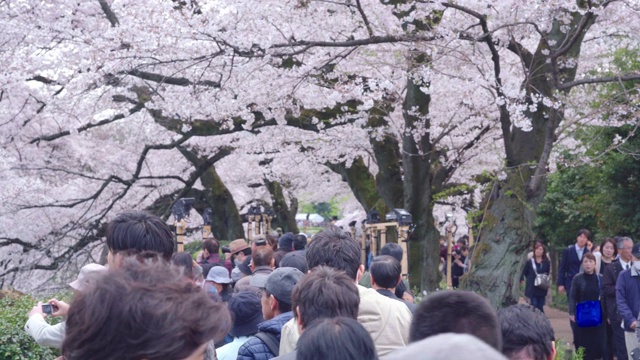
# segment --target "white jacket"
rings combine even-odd
[[[62,322],[55,325],[49,325],[41,314],[34,314],[29,319],[25,325],[24,329],[29,335],[33,337],[36,342],[40,345],[48,347],[61,348],[66,334],[66,323]]]

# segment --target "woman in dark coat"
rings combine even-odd
[[[584,272],[575,276],[573,280],[569,297],[569,312],[571,321],[576,321],[576,310],[577,304],[586,301],[600,300],[602,289],[601,283],[602,283],[601,275],[596,272],[596,260],[594,255],[590,253],[584,253],[582,261],[582,265]],[[576,350],[583,346],[584,349],[584,360],[601,359],[605,355],[604,353],[606,334],[603,320],[599,325],[590,327],[581,327],[576,324],[574,342]]]
[[[526,279],[525,292],[525,296],[530,299],[531,305],[537,308],[541,311],[544,312],[543,308],[545,303],[545,299],[549,290],[535,286],[535,282],[536,274],[545,274],[549,276],[550,272],[550,263],[548,258],[546,249],[543,243],[538,241],[534,246],[533,257],[525,263],[525,266],[521,278]]]

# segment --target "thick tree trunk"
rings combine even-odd
[[[343,181],[346,181],[355,197],[367,212],[375,208],[381,214],[385,214],[388,209],[386,203],[378,193],[378,187],[375,179],[371,174],[363,159],[359,157],[353,161],[350,167],[346,167],[346,163],[327,163],[326,166],[334,172],[342,176]]]
[[[536,208],[546,193],[546,177],[549,158],[557,137],[556,132],[564,116],[562,108],[549,108],[541,98],[557,101],[558,85],[575,79],[577,66],[562,67],[560,60],[572,59],[578,62],[582,40],[596,17],[591,13],[569,12],[572,21],[569,25],[556,21],[550,33],[540,43],[535,53],[521,55],[528,65],[528,74],[522,86],[526,89],[526,101],[532,111],[524,113],[531,121],[532,130],[525,131],[514,126],[506,109],[501,107],[501,119],[506,156],[506,178],[499,187],[497,198],[491,201],[485,214],[482,235],[472,255],[472,269],[462,282],[463,288],[475,291],[486,296],[497,309],[514,304],[519,300],[519,277],[534,237],[533,225]],[[493,59],[498,70],[500,59],[495,55]],[[495,74],[499,80],[499,70]]]
[[[231,194],[222,181],[216,171],[214,166],[211,166],[200,178],[205,189],[203,193],[207,202],[212,209],[213,214],[212,223],[212,232],[217,239],[232,240],[245,237],[243,225],[235,202]]]
[[[297,211],[297,201],[291,203],[294,205],[295,209],[290,210],[284,195],[281,184],[278,182],[265,179],[264,181],[267,188],[268,189],[272,199],[272,206],[276,216],[272,221],[272,228],[281,227],[284,232],[291,232],[295,234],[300,233],[295,219],[295,215]]]
[[[406,130],[402,140],[404,180],[404,206],[412,215],[415,228],[409,243],[409,265],[411,285],[418,286],[422,290],[432,291],[438,288],[440,277],[438,270],[439,262],[439,235],[434,225],[432,201],[432,183],[430,155],[432,147],[428,130],[430,126],[428,118],[430,96],[420,90],[420,86],[409,79],[407,83],[407,92],[403,106]],[[414,134],[422,125],[426,131],[416,140]],[[413,114],[413,110],[417,109],[418,115]]]

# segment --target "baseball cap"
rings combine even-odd
[[[304,275],[300,270],[290,267],[279,267],[270,274],[269,275],[257,274],[252,277],[251,281],[251,285],[260,288],[264,288],[279,301],[284,303],[291,304],[291,297],[293,289],[297,283]]]
[[[258,324],[264,321],[261,304],[260,296],[254,292],[250,291],[241,291],[233,296],[228,302],[229,311],[233,314],[234,324],[229,334],[234,337],[249,336],[258,332]]]
[[[308,271],[308,266],[306,258],[306,252],[300,250],[298,251],[290,252],[283,256],[279,263],[280,267],[291,267],[295,268],[299,270],[305,275]]]
[[[105,266],[93,263],[89,263],[91,264],[84,265],[81,269],[76,280],[75,280],[69,284],[72,288],[78,291],[83,291],[87,289],[92,283],[91,281],[98,273],[107,271],[107,268]]]

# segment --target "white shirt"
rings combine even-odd
[[[216,350],[218,360],[236,360],[238,356],[238,350],[245,342],[249,340],[249,336],[236,337],[232,342],[225,345],[221,347]]]
[[[632,268],[631,267],[631,262],[628,262],[624,261],[620,256],[619,260],[622,266],[623,271],[624,270]]]
[[[585,247],[580,248],[577,244],[575,244],[575,248],[579,259],[581,262],[584,251],[584,249]]]

